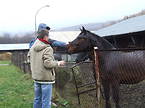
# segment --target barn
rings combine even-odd
[[[145,15],[141,15],[143,16],[139,16],[131,18],[121,21],[120,22],[115,24],[96,31],[91,31],[98,35],[105,38],[106,39],[110,42],[117,48],[143,48],[145,45],[145,27]],[[70,42],[76,38],[80,32],[81,31],[65,31],[61,32],[50,32],[50,37],[57,40],[66,42],[66,43]]]
[[[113,25],[99,30],[94,32],[95,33],[101,36],[102,36],[110,42],[117,48],[144,48],[145,46],[145,22],[144,18],[145,20],[145,15],[141,16],[135,17],[134,18],[130,18]]]

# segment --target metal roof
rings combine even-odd
[[[80,31],[65,31],[61,32],[50,32],[50,38],[56,40],[60,41],[65,42],[67,43],[72,41],[79,35]]]
[[[99,35],[102,36],[108,36],[112,35],[125,34],[134,32],[143,31],[145,30],[145,15],[141,16],[135,17],[134,18],[130,18],[120,22],[120,23],[115,24],[111,26],[109,26],[107,27],[94,32],[94,33]]]
[[[6,51],[17,50],[23,50],[21,49],[25,50],[23,49],[29,49],[29,43],[25,43],[21,44],[0,44],[0,51],[6,50],[4,51],[8,50]]]

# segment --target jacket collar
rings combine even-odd
[[[40,39],[38,38],[40,41],[46,44],[51,44],[49,42],[43,39]]]

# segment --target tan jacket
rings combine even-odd
[[[53,51],[53,50],[49,44],[46,44],[37,39],[34,44],[30,49],[28,53],[28,57],[30,58],[30,63],[32,74],[32,78],[35,80],[41,81],[45,81],[46,83],[46,81],[51,82],[55,80],[55,75],[54,68],[58,66],[58,65],[57,61],[54,60]]]

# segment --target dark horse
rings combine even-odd
[[[75,53],[85,51],[89,49],[89,50],[93,50],[94,47],[98,47],[99,52],[100,76],[102,85],[103,85],[105,100],[106,105],[105,108],[111,108],[111,105],[109,100],[110,96],[110,90],[112,90],[112,95],[114,103],[115,101],[116,108],[120,108],[119,101],[119,88],[120,84],[134,84],[139,82],[145,79],[145,64],[143,58],[144,54],[143,51],[132,51],[128,52],[118,51],[114,51],[115,49],[115,47],[109,42],[102,37],[99,36],[87,30],[83,27],[83,28],[81,31],[81,32],[77,38],[68,44],[68,52],[71,53]],[[112,51],[101,51],[103,50],[114,50]]]

